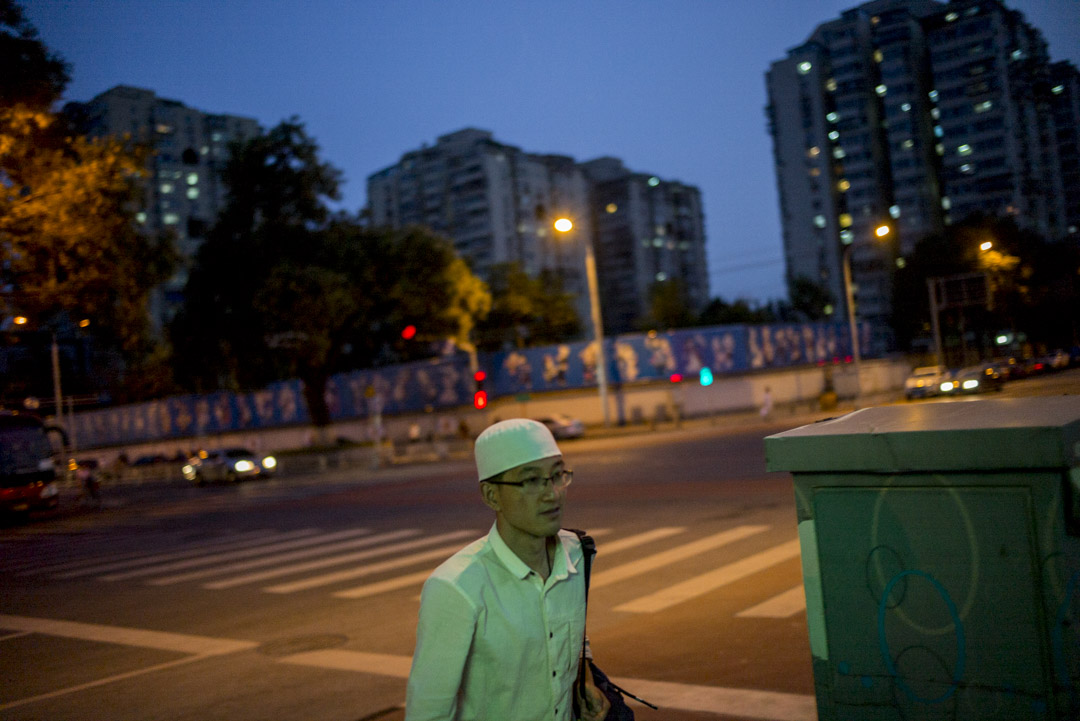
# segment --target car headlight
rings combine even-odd
[[[242,473],[252,471],[255,467],[251,461],[247,460],[240,460],[235,462],[234,467],[235,470]]]
[[[181,472],[185,479],[190,480],[194,480],[196,477],[196,471],[193,465],[189,464],[185,464],[181,469]]]
[[[272,456],[267,456],[262,460],[262,464],[265,469],[270,470],[276,468],[277,463],[276,459]]]
[[[970,390],[978,387],[980,381],[973,379],[963,381],[962,388],[965,390]]]
[[[59,495],[59,490],[55,483],[47,483],[42,489],[39,494],[39,498],[46,499]]]
[[[955,384],[951,381],[947,381],[940,385],[940,390],[943,392],[948,392],[953,389]]]

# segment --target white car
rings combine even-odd
[[[905,382],[905,394],[908,399],[923,397],[936,396],[942,392],[941,385],[951,377],[948,372],[943,366],[936,366],[916,367]]]
[[[186,479],[199,484],[210,482],[234,482],[245,478],[266,477],[272,474],[278,464],[272,455],[260,456],[247,449],[238,447],[206,451],[201,451],[190,459],[181,469],[183,475]]]
[[[556,439],[565,439],[578,438],[583,436],[585,431],[584,425],[581,421],[562,414],[551,414],[547,416],[536,419],[545,425]]]

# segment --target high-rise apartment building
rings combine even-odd
[[[1076,69],[1066,63],[1051,66],[1041,34],[998,0],[876,0],[843,12],[840,18],[819,26],[805,43],[790,51],[767,72],[769,130],[773,138],[787,274],[819,283],[835,299],[834,312],[839,319],[845,316],[842,254],[850,253],[859,317],[885,331],[891,319],[891,274],[920,239],[976,212],[1013,216],[1019,224],[1054,240],[1077,234],[1077,224],[1069,219],[1077,181],[1066,160],[1076,138]],[[885,224],[891,232],[879,240],[875,230]]]
[[[169,231],[175,234],[177,246],[185,262],[177,273],[152,299],[151,317],[160,324],[168,319],[180,301],[187,276],[187,267],[224,204],[227,190],[220,179],[220,170],[228,159],[230,142],[244,140],[259,134],[260,128],[255,119],[239,116],[207,113],[185,106],[182,102],[157,97],[153,91],[127,86],[117,86],[84,103],[71,103],[66,110],[80,119],[87,135],[126,137],[151,147],[150,175],[145,187],[144,209],[137,218],[150,232]]]
[[[703,308],[708,296],[700,196],[698,189],[627,171],[618,160],[606,159],[580,164],[567,156],[531,153],[494,140],[490,131],[468,128],[439,137],[435,145],[405,153],[399,162],[368,177],[368,210],[372,224],[398,227],[419,223],[447,236],[480,276],[486,278],[493,265],[515,261],[531,276],[548,269],[563,278],[565,289],[576,296],[578,314],[587,324],[589,303],[584,264],[586,242],[594,245],[605,330],[616,333],[633,329],[645,314],[650,283],[681,277],[695,309]],[[553,230],[553,221],[562,216],[572,218],[575,228],[564,236]],[[667,256],[680,253],[686,262],[674,262]]]

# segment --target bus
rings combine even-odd
[[[31,512],[56,509],[59,504],[59,489],[57,485],[56,454],[50,442],[48,433],[55,432],[63,436],[63,430],[47,425],[37,416],[11,411],[0,411],[0,514],[27,514]]]

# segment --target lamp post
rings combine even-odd
[[[597,344],[597,376],[602,413],[603,424],[606,428],[610,423],[607,395],[607,372],[599,295],[594,253],[591,242],[586,239],[585,246],[585,263],[590,305],[590,312],[594,338]],[[555,220],[554,229],[565,236],[573,227],[572,220],[562,217]]]
[[[842,259],[842,269],[846,304],[856,380],[856,399],[861,395],[861,358],[857,325],[855,312],[854,295],[850,256],[854,243],[849,243],[843,246]],[[882,239],[892,231],[888,225],[882,224],[875,229],[875,236]]]

